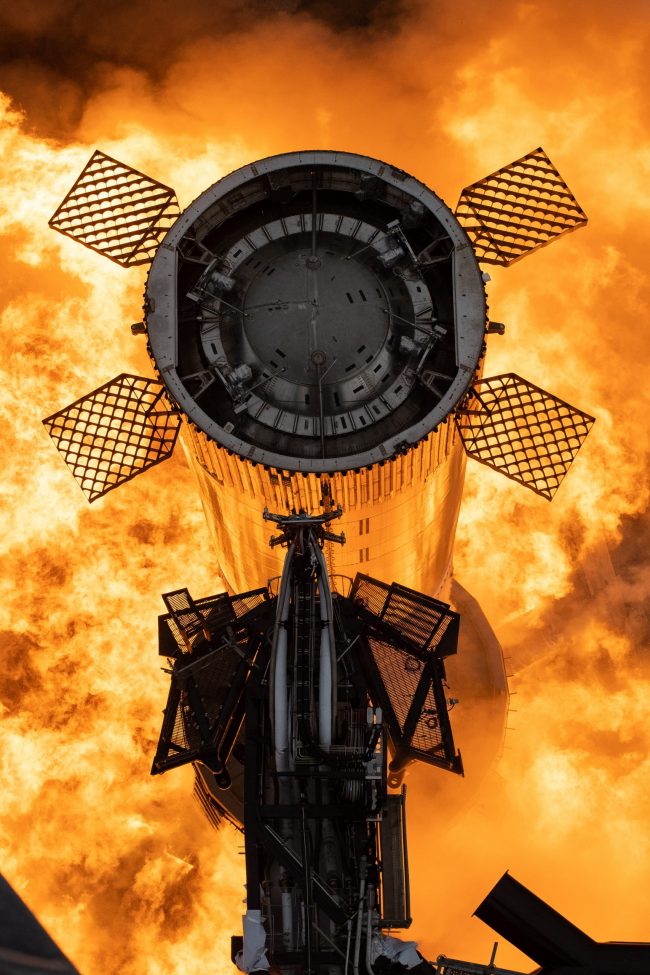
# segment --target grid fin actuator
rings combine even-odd
[[[150,263],[160,241],[180,213],[175,191],[169,187],[101,152],[96,150],[49,222],[49,226],[125,267]]]
[[[73,476],[90,502],[171,456],[177,439],[181,421],[176,411],[171,408],[164,394],[162,383],[147,378],[123,373],[42,421]]]
[[[561,236],[586,224],[587,216],[542,148],[537,149],[462,190],[454,215],[467,232],[472,241],[477,259],[482,263],[507,266]]]
[[[548,499],[552,499],[595,421],[593,417],[513,373],[480,380],[473,387],[463,408],[456,411],[456,422],[466,451],[469,456]]]

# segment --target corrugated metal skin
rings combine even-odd
[[[284,551],[269,548],[268,542],[275,528],[262,520],[262,508],[282,513],[301,508],[313,513],[320,511],[324,483],[329,483],[331,497],[344,508],[344,516],[331,527],[346,534],[345,546],[331,545],[331,572],[353,577],[358,570],[389,582],[394,581],[425,593],[444,596],[449,582],[453,543],[462,493],[466,457],[454,423],[449,421],[403,456],[355,473],[315,476],[265,469],[227,452],[194,426],[184,422],[183,439],[188,459],[195,472],[224,580],[232,591],[244,591],[280,574]]]

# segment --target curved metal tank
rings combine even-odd
[[[466,457],[451,414],[481,369],[486,321],[484,281],[469,239],[450,209],[423,183],[379,160],[347,153],[312,151],[269,157],[234,172],[208,189],[179,217],[155,255],[147,281],[145,309],[150,353],[157,371],[183,413],[183,445],[197,479],[224,578],[234,592],[280,574],[281,555],[268,547],[269,528],[260,520],[260,509],[317,511],[332,499],[343,505],[346,546],[330,558],[330,571],[352,577],[359,570],[434,595],[449,595],[453,543],[463,486]]]

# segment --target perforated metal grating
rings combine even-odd
[[[456,415],[456,421],[468,455],[550,500],[557,490],[594,422],[594,418],[513,373],[484,379],[475,384],[465,409]]]
[[[441,661],[433,656],[425,655],[423,659],[374,634],[368,634],[367,640],[381,683],[388,707],[385,716],[395,757],[406,756],[462,773],[460,757],[456,756],[443,682],[444,672]]]
[[[159,652],[162,656],[173,657],[193,652],[207,637],[234,640],[239,639],[246,631],[246,616],[268,601],[268,589],[261,588],[233,596],[223,593],[194,600],[186,589],[164,594],[163,599],[170,613],[159,618]]]
[[[420,659],[410,655],[405,651],[384,640],[369,635],[368,641],[379,672],[402,731],[417,688],[422,677],[423,663]]]
[[[447,604],[394,583],[390,585],[358,573],[351,588],[349,599],[356,615],[365,625],[365,641],[361,640],[359,658],[373,701],[383,708],[392,748],[391,771],[400,768],[409,760],[416,759],[462,774],[462,761],[454,746],[446,696],[444,657],[456,653],[459,630],[459,617]]]
[[[213,738],[216,725],[228,700],[234,683],[248,668],[244,659],[247,641],[234,645],[221,647],[188,664],[184,664],[173,673],[159,741],[152,769],[152,774],[163,772],[167,769],[196,760],[202,756],[207,749],[218,746],[219,742]],[[225,727],[232,714],[225,712],[223,723]]]
[[[351,599],[358,602],[369,612],[395,630],[416,647],[423,649],[433,649],[438,645],[449,623],[457,614],[450,610],[448,605],[395,583],[390,585],[359,573],[355,578],[350,594]]]
[[[473,242],[476,255],[480,262],[487,264],[508,265],[562,235],[586,224],[587,218],[566,184],[543,150],[539,148],[462,190],[455,214]]]
[[[207,613],[203,614],[194,601],[187,588],[164,594],[162,598],[170,614],[168,624],[180,648],[186,652],[190,652],[197,637],[204,634],[206,628],[205,617]]]
[[[180,213],[174,190],[98,150],[97,149],[48,223],[52,228],[74,239],[125,267],[148,263],[152,258],[161,239]]]
[[[437,752],[444,754],[444,746],[441,725],[441,715],[437,707],[432,687],[430,687],[427,694],[422,710],[418,718],[417,724],[411,740],[411,749],[418,754],[426,755]],[[451,733],[451,727],[448,717],[448,713],[446,709],[442,715],[442,722],[447,724]]]
[[[231,600],[232,607],[237,619],[241,619],[249,613],[254,611],[266,601],[268,597],[268,591],[265,589],[258,589],[232,597]]]
[[[122,374],[42,421],[78,483],[91,502],[116,487],[171,456],[178,436],[180,417],[172,411],[163,395],[163,384],[143,377]]]
[[[275,603],[268,599],[268,589],[262,588],[231,596],[224,592],[195,601],[186,588],[162,595],[169,613],[159,617],[159,653],[174,660],[169,693],[156,754],[153,763],[152,774],[158,774],[174,767],[198,760],[213,763],[226,738],[243,718],[242,697],[248,673],[259,649],[259,613],[266,614],[262,622],[263,630],[273,618]]]
[[[244,640],[240,643],[220,648],[191,664],[187,668],[183,668],[184,674],[178,678],[182,684],[186,684],[190,676],[198,688],[206,716],[211,727],[221,712],[225,698],[238,669],[247,667],[243,660],[248,640]]]

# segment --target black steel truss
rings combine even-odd
[[[219,647],[190,663],[174,669],[158,747],[152,768],[152,774],[161,773],[171,768],[198,760],[204,761],[213,771],[222,771],[230,749],[224,749],[224,740],[230,728],[231,746],[244,716],[242,696],[248,673],[254,661],[257,648],[254,640]]]
[[[456,208],[455,215],[472,240],[477,258],[483,264],[509,265],[529,253],[586,224],[587,217],[559,173],[543,150],[538,148],[477,182],[463,189]]]
[[[594,418],[515,374],[510,373],[481,380],[475,384],[462,409],[457,411],[455,419],[468,455],[548,499],[552,499],[592,426]]]
[[[268,594],[265,588],[230,597],[226,592],[195,601],[185,588],[162,596],[170,613],[159,617],[159,653],[174,658],[170,689],[158,745],[151,774],[161,773],[173,767],[201,760],[217,773],[223,770],[236,739],[244,714],[244,688],[259,649],[260,637],[255,623],[259,606],[265,602]]]
[[[335,892],[304,857],[298,854],[282,839],[277,830],[278,822],[273,814],[276,810],[285,817],[295,811],[285,805],[266,807],[260,803],[262,774],[268,742],[266,738],[264,721],[266,689],[261,680],[268,661],[268,647],[262,647],[259,657],[259,665],[251,675],[246,694],[246,735],[244,772],[245,778],[244,827],[248,909],[261,909],[260,893],[264,870],[264,861],[277,862],[297,886],[309,891],[314,903],[337,925],[344,925],[349,916]],[[290,961],[296,963],[305,957],[305,950],[290,953]],[[274,961],[280,963],[280,953],[274,952]],[[318,960],[318,952],[314,952],[314,961]]]
[[[269,597],[266,587],[231,596],[226,592],[194,600],[186,588],[165,594],[162,598],[170,613],[159,616],[159,654],[169,658],[175,658],[200,649],[202,645],[229,640],[237,639],[247,631],[247,623],[254,618],[254,613]],[[245,616],[246,620],[242,623],[240,619]]]
[[[123,373],[42,421],[71,472],[90,502],[171,456],[177,439],[181,420],[165,397],[163,384],[147,378]]]
[[[459,616],[446,604],[396,584],[390,585],[360,574],[354,579],[349,598],[359,619],[366,624],[357,652],[374,703],[381,706],[391,742],[393,756],[390,771],[397,774],[409,761],[418,760],[462,774],[462,760],[454,745],[444,686],[445,678],[444,657],[456,653],[459,630]]]
[[[461,756],[455,749],[444,688],[445,674],[443,661],[432,651],[425,660],[391,641],[374,634],[359,640],[358,656],[374,702],[381,707],[391,743],[392,757],[389,767],[391,773],[397,773],[411,761],[418,760],[461,774],[463,770]]]
[[[381,622],[383,631],[407,647],[412,647],[422,652],[436,650],[440,657],[456,652],[457,630],[453,639],[442,640],[450,625],[457,628],[458,616],[447,604],[396,583],[388,584],[358,572],[354,580],[348,598],[354,603],[358,616],[373,624]]]
[[[121,265],[127,267],[150,262],[161,239],[180,213],[175,193],[171,188],[101,152],[97,149],[48,223],[50,227],[72,238]]]
[[[173,658],[170,693],[152,774],[189,762],[199,763],[195,792],[214,826],[231,817],[244,829],[248,910],[264,909],[269,927],[269,948],[274,964],[316,970],[345,960],[345,933],[357,907],[353,898],[341,896],[341,886],[332,886],[313,850],[313,838],[330,822],[345,835],[355,871],[369,856],[369,869],[376,877],[380,925],[407,928],[410,914],[403,796],[386,795],[386,765],[369,769],[379,738],[371,738],[370,750],[349,755],[340,746],[282,771],[275,766],[270,725],[268,672],[277,599],[266,588],[233,596],[224,593],[195,601],[185,588],[163,596],[169,612],[160,618],[160,652]],[[410,761],[417,759],[462,774],[462,759],[454,750],[444,688],[444,658],[456,650],[459,617],[445,604],[398,585],[388,585],[366,576],[356,577],[349,597],[335,595],[336,642],[344,649],[345,666],[355,677],[346,722],[357,707],[366,721],[368,700],[384,712],[378,735],[390,737],[393,756],[390,769],[397,774]],[[279,902],[262,903],[262,888],[274,864],[302,905],[307,926],[304,945],[285,946],[274,927]],[[324,917],[337,928],[332,938],[324,936],[319,925]],[[350,889],[357,890],[356,873]],[[380,824],[373,817],[381,811]]]

